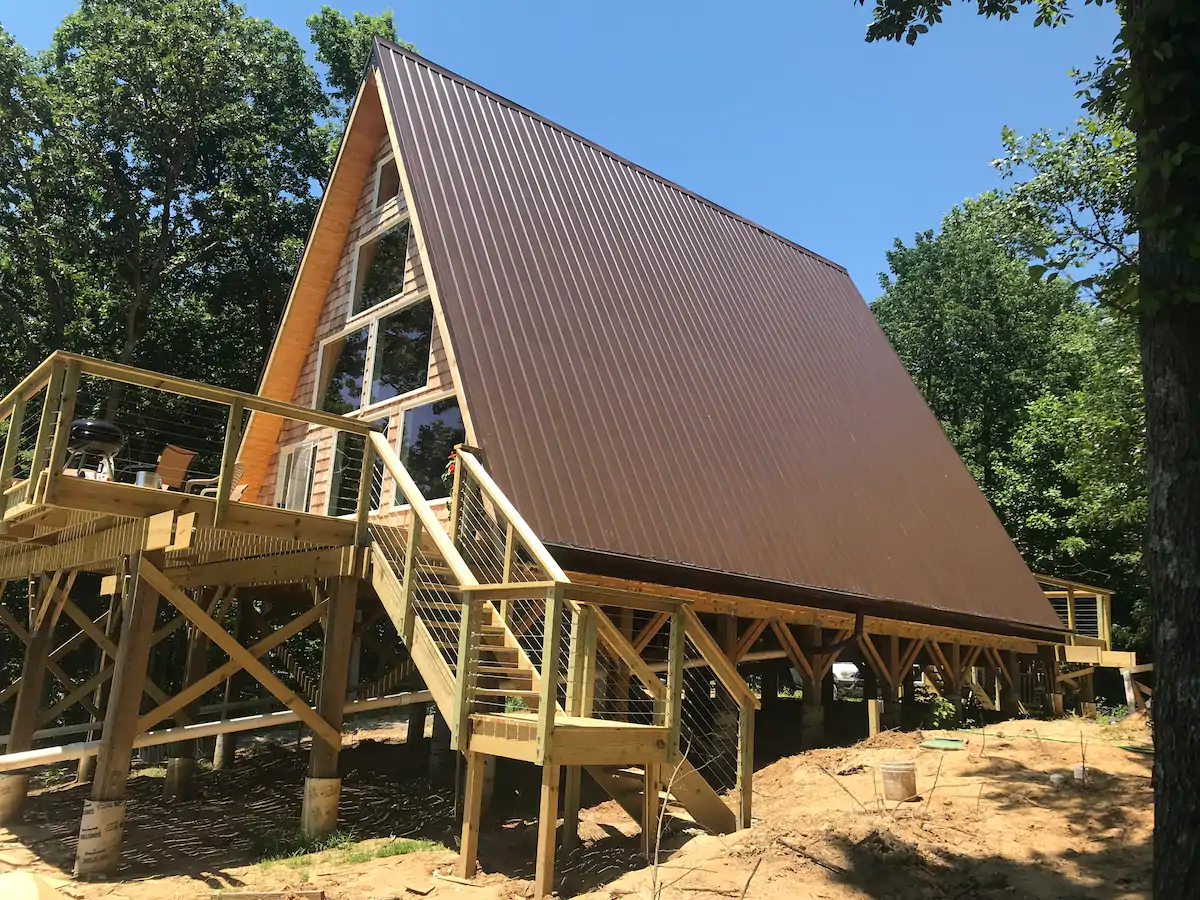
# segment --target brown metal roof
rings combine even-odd
[[[574,564],[593,554],[654,560],[693,570],[738,574],[852,598],[894,601],[898,617],[912,618],[913,609],[1061,628],[1060,622],[902,366],[844,269],[414,54],[380,41],[376,53],[476,434],[492,474],[546,543],[575,549]]]

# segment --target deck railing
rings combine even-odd
[[[251,502],[241,496],[246,491],[239,456],[247,420],[252,415],[275,416],[305,432],[314,449],[307,464],[337,466],[341,446],[355,442],[364,448],[345,481],[353,486],[353,501],[346,510],[330,502],[313,509],[310,479],[294,499],[280,494],[296,522],[295,537],[310,536],[315,543],[345,544],[348,533],[360,545],[365,543],[376,464],[368,436],[381,430],[377,425],[234,390],[60,351],[51,355],[0,401],[0,424],[7,424],[0,470],[3,514],[6,524],[39,507],[62,506],[104,514],[140,516],[171,508],[197,512],[196,525],[264,533],[264,518],[252,508],[275,504],[274,497]],[[73,421],[80,418],[103,419],[124,432],[124,442],[111,471],[66,468]],[[155,475],[139,475],[143,471],[169,474],[167,490],[159,489]],[[320,441],[327,451],[315,452]]]

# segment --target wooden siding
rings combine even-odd
[[[322,341],[343,331],[350,317],[353,300],[354,263],[358,242],[363,238],[401,223],[408,212],[402,191],[395,202],[375,207],[376,189],[375,169],[393,152],[389,138],[384,134],[377,144],[370,167],[361,178],[354,216],[298,373],[290,400],[298,405],[311,406],[318,376],[319,349]],[[282,423],[262,478],[259,501],[268,505],[274,502],[280,450],[304,442],[316,441],[318,446],[312,497],[312,510],[322,512],[327,508],[336,437],[330,430],[291,420]],[[404,410],[446,395],[453,387],[442,333],[435,323],[432,336],[428,381],[424,388],[375,407],[371,419],[388,419],[389,436],[397,434]],[[414,235],[410,231],[408,257],[399,304],[417,300],[429,294]],[[389,476],[385,476],[383,513],[392,509],[390,499],[394,493]]]

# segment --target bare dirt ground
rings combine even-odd
[[[853,898],[988,900],[1149,897],[1152,808],[1151,756],[1112,746],[1149,744],[1148,728],[1138,719],[1109,725],[1072,719],[1055,722],[1015,721],[988,727],[986,735],[948,732],[887,733],[849,747],[814,751],[780,759],[756,772],[753,829],[717,838],[680,825],[667,829],[657,870],[638,857],[637,826],[612,802],[597,802],[581,814],[581,849],[558,865],[560,894],[598,900],[718,900],[849,900]],[[322,852],[264,862],[264,856],[280,855],[280,839],[297,820],[305,755],[279,744],[258,746],[231,771],[201,776],[201,799],[172,807],[160,803],[161,780],[152,769],[131,780],[124,869],[112,882],[77,883],[68,877],[85,787],[46,788],[31,797],[24,825],[0,833],[0,873],[16,868],[42,875],[66,895],[81,900],[188,900],[221,891],[323,889],[330,900],[416,898],[406,888],[433,889],[429,897],[505,900],[530,896],[536,829],[536,774],[531,767],[502,768],[481,843],[478,887],[437,878],[452,870],[456,837],[453,784],[427,778],[424,753],[397,743],[404,726],[360,731],[346,752],[342,823],[357,840]],[[911,803],[882,802],[879,763],[914,758],[922,800]],[[920,741],[935,736],[955,736],[967,741],[962,751],[923,750]],[[1073,770],[1085,757],[1088,779],[1076,782]]]

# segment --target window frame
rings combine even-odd
[[[401,455],[401,444],[404,434],[404,417],[407,412],[451,398],[456,399],[463,423],[464,433],[464,440],[466,440],[466,417],[463,413],[463,401],[453,386],[419,398],[411,398],[419,402],[410,402],[395,409],[390,413],[398,418],[395,437],[390,443],[397,457],[403,463]],[[411,502],[396,503],[396,496],[401,492],[388,472],[388,480],[392,481],[391,502],[391,511],[403,511],[411,509]],[[432,506],[447,503],[451,498],[449,492],[446,495],[431,499],[426,499],[426,503]]]
[[[279,446],[276,468],[274,508],[296,512],[311,513],[313,508],[313,492],[316,485],[316,468],[319,451],[320,441],[309,435],[301,439]],[[308,482],[303,509],[293,509],[284,505],[289,482],[287,460],[305,449],[310,450]]]
[[[434,350],[434,335],[438,330],[436,310],[434,308],[428,354],[425,367],[425,382],[416,388],[401,394],[371,403],[370,396],[372,377],[375,367],[375,356],[378,344],[378,333],[381,320],[423,302],[433,303],[431,294],[426,293],[397,303],[395,298],[371,308],[367,313],[350,319],[342,329],[320,340],[318,347],[315,378],[310,406],[314,409],[320,409],[328,378],[332,371],[326,372],[328,347],[363,329],[368,328],[366,359],[359,408],[343,415],[357,417],[372,418],[371,413],[384,410],[388,407],[404,401],[428,389]]]
[[[404,286],[402,282],[398,292],[381,301],[373,306],[355,313],[360,288],[359,281],[360,258],[364,247],[383,238],[388,233],[407,224],[409,231],[409,238],[406,245],[404,271],[408,270],[411,259],[408,247],[412,242],[412,224],[410,215],[405,213],[393,218],[388,218],[365,235],[356,240],[351,262],[350,281],[349,314],[347,318],[347,324],[370,318],[378,310],[401,302],[404,295]]]
[[[373,212],[382,216],[392,213],[399,205],[403,192],[403,179],[399,177],[399,161],[394,151],[389,151],[376,165],[373,176],[372,203]],[[387,165],[394,161],[397,167],[399,184],[397,194],[380,203],[379,192],[382,186],[382,174]]]

